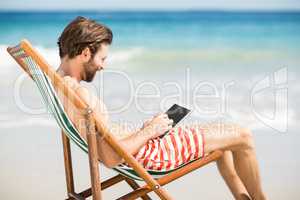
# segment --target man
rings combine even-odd
[[[258,165],[255,154],[253,138],[250,130],[239,126],[235,124],[212,124],[206,125],[196,124],[172,129],[172,121],[164,114],[159,114],[148,120],[144,123],[142,127],[134,131],[129,131],[119,126],[111,125],[105,105],[85,88],[78,84],[82,81],[91,82],[97,71],[104,69],[109,47],[112,42],[113,35],[110,29],[91,20],[82,17],[78,17],[65,28],[58,41],[61,63],[57,71],[64,79],[67,84],[96,111],[102,115],[105,125],[114,129],[113,133],[119,141],[121,145],[139,161],[144,167],[149,169],[164,170],[173,169],[186,162],[201,157],[215,150],[222,150],[225,152],[221,159],[217,161],[218,168],[222,176],[236,199],[248,199],[263,200],[267,199],[262,190]],[[104,163],[107,167],[113,167],[125,161],[102,139],[98,137],[98,156],[100,161]],[[73,105],[64,99],[64,106],[71,119],[77,127],[82,126],[82,121],[83,117],[80,111]],[[165,133],[167,130],[170,133],[162,138],[158,137]],[[86,135],[82,133],[82,137],[86,139]]]

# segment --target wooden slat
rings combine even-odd
[[[127,178],[126,178],[125,180],[133,190],[136,190],[140,188],[140,186],[136,183],[137,182],[131,179]],[[151,198],[146,194],[140,197],[144,200],[151,200]]]
[[[88,144],[88,149],[89,161],[90,171],[92,190],[92,194],[93,200],[100,200],[102,199],[101,194],[101,183],[99,171],[99,165],[98,156],[97,145],[96,132],[95,127],[94,120],[89,112],[93,112],[91,110],[87,110],[86,121],[87,138]]]
[[[69,195],[70,197],[66,200],[85,200],[85,198],[73,192],[74,193],[70,193]]]
[[[23,61],[23,60],[14,56],[13,48],[8,47],[7,50],[8,52],[14,59],[21,67],[32,79],[32,75],[30,74],[28,69],[26,65]]]
[[[69,139],[62,130],[61,135],[62,133],[62,140],[63,148],[64,160],[65,172],[66,178],[67,190],[68,194],[74,192],[74,183],[73,176],[72,161],[71,154],[70,143]]]
[[[9,48],[10,53],[14,54],[20,51],[21,50],[20,45],[16,45],[18,46],[10,47]]]
[[[159,179],[157,179],[158,183],[163,186],[164,185],[169,183],[203,166],[218,159],[223,155],[223,151],[216,151],[212,153],[203,158],[196,161],[165,176]],[[144,186],[138,189],[119,198],[118,200],[124,200],[135,199],[144,195],[152,191],[152,189],[147,185]]]
[[[125,178],[125,177],[119,174],[101,183],[101,189],[102,191],[124,180]],[[79,193],[79,195],[86,198],[92,195],[92,193],[91,188],[89,188]]]

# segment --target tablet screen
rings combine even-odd
[[[184,107],[177,105],[179,104],[175,104],[167,110],[166,113],[168,115],[169,119],[171,119],[175,122],[172,125],[172,127],[176,126],[176,124],[186,116],[190,111],[190,110]]]
[[[184,117],[188,116],[187,115],[191,110],[188,109],[184,107],[177,105],[179,104],[175,104],[167,110],[166,113],[168,116],[168,118],[173,120],[172,128],[173,127],[175,127],[179,121],[181,121]],[[165,136],[168,132],[168,130],[166,133],[158,137],[160,137],[161,138]]]

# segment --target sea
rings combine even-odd
[[[300,158],[298,154],[300,150],[300,110],[299,106],[300,90],[300,11],[218,11],[198,10],[166,11],[94,11],[0,11],[0,161],[0,189],[1,199],[61,199],[66,197],[66,192],[60,131],[54,119],[44,105],[38,89],[7,52],[5,48],[17,45],[22,39],[27,39],[54,69],[58,68],[60,61],[58,53],[57,41],[65,26],[79,15],[92,19],[109,27],[113,33],[113,41],[110,48],[105,69],[97,74],[92,83],[81,83],[105,102],[112,122],[129,124],[133,128],[140,128],[144,121],[156,114],[163,112],[175,103],[191,108],[192,114],[181,123],[207,123],[232,122],[251,129],[255,138],[256,152],[260,167],[263,188],[269,199],[275,200],[300,199]],[[165,186],[176,199],[196,199],[225,200],[233,198],[217,170],[216,164],[211,164]],[[90,185],[87,155],[73,145],[73,155],[76,190],[87,189]],[[104,192],[105,199],[115,199],[131,189],[123,183]],[[100,171],[102,180],[116,174],[103,166]],[[150,195],[156,199],[155,194]]]

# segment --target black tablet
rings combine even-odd
[[[177,104],[175,104],[169,108],[166,112],[166,113],[168,116],[168,118],[173,120],[172,128],[173,127],[174,127],[183,119],[188,116],[188,114],[192,111],[184,107]],[[163,138],[168,132],[166,132],[166,133],[158,137]]]

